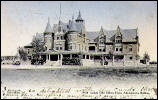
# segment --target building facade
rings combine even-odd
[[[55,51],[57,55],[58,53],[58,61],[61,57],[63,59],[65,53],[66,54],[70,54],[70,58],[71,58],[71,54],[75,54],[83,56],[79,58],[83,58],[91,60],[99,59],[102,61],[114,62],[121,62],[125,65],[125,62],[134,62],[138,60],[139,58],[139,42],[138,29],[122,29],[118,26],[115,30],[105,30],[102,26],[99,31],[92,32],[88,31],[86,31],[85,22],[81,15],[80,10],[78,16],[74,21],[74,17],[66,23],[64,23],[60,19],[58,23],[53,25],[53,28],[50,24],[49,18],[45,31],[43,32],[45,33],[39,33],[44,40],[46,49],[46,51],[42,52],[41,53],[41,54],[45,54],[47,57],[49,61],[52,55]]]

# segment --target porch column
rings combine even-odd
[[[123,64],[125,67],[125,54],[123,60]]]
[[[87,55],[89,56],[89,61],[91,56],[91,55]]]
[[[97,52],[97,47],[95,45],[95,52]]]
[[[113,56],[112,65],[114,65],[114,54]]]
[[[103,67],[104,65],[104,61],[105,63],[104,59],[104,55],[102,56],[103,60]]]
[[[60,61],[61,59],[60,63],[61,61],[60,65],[62,66],[62,60],[63,56],[64,55],[60,54]]]
[[[48,57],[49,55],[46,54],[46,61],[49,60]]]
[[[72,59],[72,54],[70,54],[70,59]]]
[[[58,60],[61,60],[59,58],[60,54],[58,54]]]
[[[86,60],[86,56],[87,56],[85,53],[85,58]]]
[[[51,59],[50,60],[51,55],[49,54],[48,54],[49,57],[48,58],[49,62]]]

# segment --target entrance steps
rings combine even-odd
[[[43,65],[48,66],[59,66],[60,64],[60,60],[56,61],[48,61]]]
[[[93,61],[95,60],[85,59],[81,59],[82,65],[85,66],[101,66],[101,63],[99,62]]]

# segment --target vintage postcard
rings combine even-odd
[[[1,99],[157,99],[157,1],[77,1],[1,1],[1,56]]]

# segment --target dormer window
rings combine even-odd
[[[121,36],[117,36],[115,40],[116,43],[121,43],[122,41]]]
[[[62,30],[61,26],[59,26],[58,31],[59,32],[61,32],[61,28]]]

